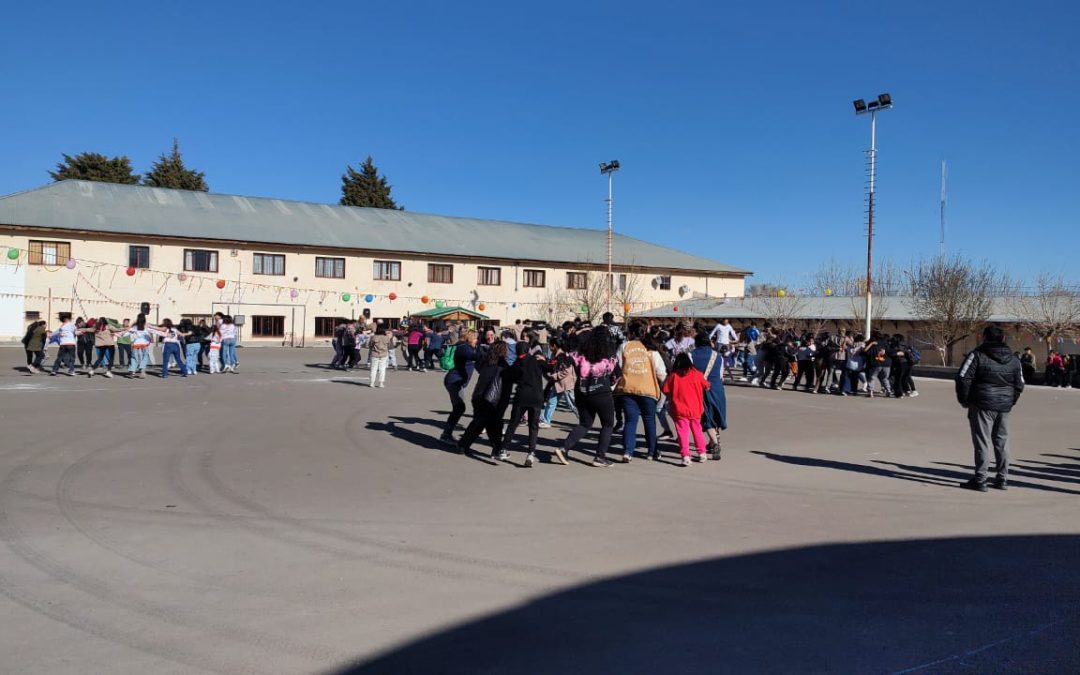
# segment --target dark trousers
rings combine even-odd
[[[355,343],[351,344],[341,344],[339,348],[340,350],[340,358],[337,365],[343,368],[351,367],[351,363],[356,356]]]
[[[466,410],[466,404],[463,397],[463,393],[467,383],[459,379],[444,385],[450,398],[452,409],[447,421],[444,434],[448,435],[453,433]]]
[[[340,342],[337,338],[333,338],[331,342],[334,355],[330,365],[333,369],[341,366],[343,351]]]
[[[596,418],[600,418],[601,427],[599,441],[595,454],[596,458],[606,458],[607,452],[613,432],[615,415],[613,395],[609,392],[585,395],[581,393],[575,394],[575,401],[578,409],[579,423],[571,431],[564,443],[564,447],[567,451],[574,450],[578,444],[592,427]]]
[[[97,368],[102,367],[103,363],[107,363],[106,369],[111,370],[114,364],[115,346],[103,346],[101,347],[97,347],[97,358],[93,365],[93,368]]]
[[[1024,379],[1025,383],[1031,384],[1033,381],[1035,373],[1035,368],[1028,364],[1022,364],[1022,375]]]
[[[45,354],[44,350],[32,351],[27,350],[26,353],[27,365],[35,368],[40,369],[45,358]]]
[[[93,362],[93,352],[94,346],[92,342],[88,343],[82,340],[77,343],[77,358],[80,366],[90,366]]]
[[[442,349],[434,349],[426,348],[424,351],[424,356],[426,367],[429,369],[435,369],[437,365],[437,361],[441,358],[442,353]]]
[[[73,372],[75,368],[75,363],[76,347],[73,345],[59,347],[58,353],[53,363],[52,372],[55,373],[61,368],[65,368]]]
[[[814,365],[814,361],[810,360],[797,361],[797,373],[793,385],[793,389],[797,389],[801,381],[805,381],[805,387],[807,391],[812,391],[815,377]]]
[[[482,431],[486,431],[489,440],[494,451],[498,451],[502,445],[502,411],[481,398],[473,400],[473,417],[459,442],[459,447],[465,450],[469,450]]]
[[[779,388],[783,386],[790,372],[789,361],[786,359],[777,359],[772,361],[771,368],[772,372],[770,386],[773,388]]]
[[[132,348],[130,343],[118,343],[119,365],[121,367],[128,367],[131,361]]]
[[[536,449],[537,439],[539,430],[540,406],[524,406],[515,404],[512,409],[510,419],[502,438],[501,448],[506,451],[512,442],[514,436],[523,418],[527,415],[528,429],[529,436],[528,449],[529,454],[533,454]]]
[[[420,355],[422,347],[418,343],[417,345],[408,345],[406,355],[408,369],[420,369],[424,366]]]

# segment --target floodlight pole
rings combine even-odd
[[[869,163],[868,224],[867,264],[866,275],[866,288],[864,334],[865,340],[870,340],[871,335],[872,307],[872,255],[873,233],[873,219],[875,192],[876,146],[876,109],[871,114],[871,144],[869,152]]]
[[[608,283],[607,304],[606,311],[611,313],[613,290],[613,271],[612,267],[613,249],[613,178],[614,170],[607,171],[608,179],[607,220],[607,265]]]

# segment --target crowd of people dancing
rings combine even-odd
[[[112,378],[115,369],[124,370],[129,378],[144,378],[155,361],[155,345],[160,344],[161,352],[160,378],[169,378],[171,366],[175,364],[182,378],[202,373],[236,373],[239,364],[236,348],[238,329],[231,316],[220,313],[214,314],[212,324],[184,319],[177,324],[166,318],[155,324],[150,324],[144,314],[138,314],[134,322],[127,318],[119,322],[103,317],[87,319],[63,315],[56,330],[49,330],[45,321],[36,321],[29,326],[22,340],[26,354],[26,367],[30,375],[45,371],[44,364],[48,348],[55,344],[58,350],[48,374],[55,376],[61,373],[74,377],[78,368],[90,378],[99,373],[106,378]]]

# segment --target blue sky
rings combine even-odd
[[[901,263],[938,251],[939,161],[949,162],[948,249],[1029,277],[1046,268],[1080,282],[1080,188],[1080,49],[1073,33],[1080,20],[1080,2],[893,2],[649,3],[627,2],[218,2],[124,3],[124,9],[100,10],[111,3],[11,3],[0,31],[0,69],[6,91],[0,113],[0,194],[43,185],[60,154],[88,150],[129,156],[141,172],[178,137],[188,164],[206,172],[212,191],[336,203],[343,168],[371,153],[408,210],[586,227],[604,227],[606,184],[596,166],[603,160],[620,159],[615,188],[616,230],[751,269],[759,281],[805,282],[822,260],[865,261],[863,151],[869,144],[869,120],[853,115],[850,100],[889,90],[897,105],[878,117],[879,177],[876,251]]]

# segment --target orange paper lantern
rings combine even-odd
[[[480,311],[484,311],[486,307],[485,304],[482,303],[478,305],[478,310]]]
[[[627,303],[623,305],[624,313],[629,313],[631,310],[631,303]]]
[[[428,304],[430,299],[429,296],[425,295],[421,297],[421,300],[422,304]]]
[[[219,279],[216,283],[216,287],[219,289],[224,289],[226,285],[226,281],[224,280]]]

